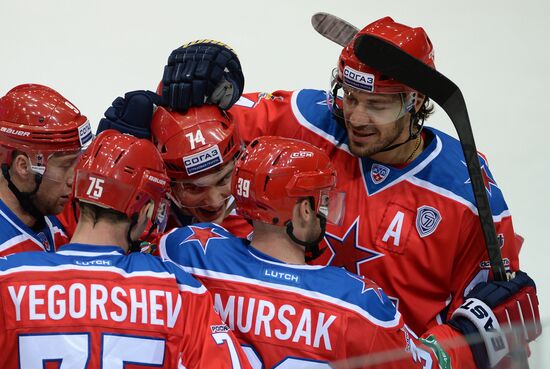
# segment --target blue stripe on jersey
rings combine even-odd
[[[173,274],[178,283],[197,288],[203,285],[189,274],[178,267],[169,261],[164,261],[157,257],[147,254],[137,253],[133,253],[126,255],[121,247],[111,246],[98,246],[78,244],[68,244],[60,248],[59,253],[29,252],[23,252],[10,255],[6,257],[0,258],[0,271],[4,272],[8,272],[12,269],[25,266],[32,267],[38,267],[75,266],[82,268],[90,267],[95,269],[105,267],[106,269],[111,268],[117,268],[122,270],[127,273],[141,272],[166,273]]]
[[[296,95],[296,104],[299,111],[306,120],[329,135],[333,137],[337,144],[348,144],[348,138],[345,128],[335,120],[327,104],[326,91],[309,89],[305,89],[294,92]]]
[[[436,129],[427,127],[426,130],[432,133],[440,139],[442,144],[442,151],[432,162],[432,163],[416,174],[415,177],[447,190],[475,205],[475,200],[468,173],[463,152],[459,141],[452,137]],[[478,155],[483,174],[488,182],[487,186],[488,196],[493,216],[499,215],[508,209],[501,190],[498,188],[486,161],[482,156]]]
[[[395,307],[389,299],[381,290],[365,287],[365,281],[358,276],[349,273],[341,268],[326,266],[306,266],[288,265],[264,254],[250,246],[246,240],[237,238],[222,228],[214,224],[204,223],[193,225],[202,229],[211,229],[216,236],[207,240],[193,238],[193,226],[181,228],[175,230],[163,238],[161,242],[161,249],[169,259],[182,266],[200,269],[242,277],[284,286],[295,287],[309,292],[318,293],[353,304],[377,319],[386,322],[394,320],[397,314]]]

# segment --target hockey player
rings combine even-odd
[[[214,296],[215,306],[242,344],[254,368],[329,368],[334,366],[342,368],[475,368],[469,348],[462,334],[447,324],[434,327],[419,340],[404,324],[400,314],[385,293],[372,281],[337,267],[309,266],[305,263],[308,255],[313,257],[320,252],[317,246],[325,231],[325,224],[338,224],[344,215],[344,193],[336,190],[336,171],[323,151],[305,142],[277,137],[262,137],[253,141],[238,159],[232,180],[232,189],[238,213],[253,222],[254,230],[251,242],[235,237],[220,226],[205,223],[177,229],[162,238],[160,246],[161,256],[175,262],[200,279]],[[479,301],[484,294],[477,292],[470,297],[468,308],[460,308],[450,323],[459,328],[476,326],[468,333],[480,334],[482,341],[474,345],[482,361],[481,369],[494,364],[508,351],[498,322],[507,322],[506,311],[518,320],[516,300],[522,301],[525,322],[532,322],[537,311],[534,283],[523,274],[504,288],[490,289],[504,301],[513,296],[511,300],[491,310],[496,305],[483,297],[488,306]],[[479,312],[483,308],[484,318],[466,314],[462,310]],[[531,297],[535,303],[532,307],[526,297]],[[495,341],[504,344],[492,346]],[[487,331],[480,327],[491,326]]]
[[[80,219],[71,243],[63,246],[57,253],[20,253],[0,259],[0,287],[2,316],[0,368],[41,368],[53,362],[62,368],[122,368],[130,364],[132,368],[249,368],[246,357],[232,334],[212,308],[212,298],[201,283],[173,264],[149,255],[138,253],[125,255],[131,242],[143,231],[149,218],[161,227],[166,218],[165,195],[169,188],[169,181],[159,154],[150,142],[110,130],[97,137],[76,168],[74,195],[80,208]]]
[[[230,110],[246,143],[261,135],[275,135],[302,139],[324,150],[334,163],[339,174],[337,189],[346,193],[349,205],[341,225],[329,224],[321,248],[326,250],[314,263],[340,266],[376,281],[397,305],[414,331],[420,332],[446,321],[463,302],[466,295],[475,285],[489,279],[490,267],[470,181],[459,142],[441,131],[422,126],[432,109],[429,98],[359,62],[353,51],[354,40],[342,50],[333,77],[333,85],[329,93],[319,90],[277,91],[271,94],[246,93]],[[182,91],[194,95],[204,93],[203,89],[193,90],[197,80],[216,85],[216,75],[203,75],[208,66],[201,64],[201,46],[208,49],[210,54],[224,47],[213,43],[203,44],[185,46],[173,51],[166,66],[163,81],[163,100],[174,109],[185,109],[188,103],[202,100],[198,97],[180,99]],[[494,180],[485,157],[480,154],[479,158],[505,265],[509,270],[516,271],[519,267],[518,255],[521,243],[514,233],[511,216],[500,189]],[[358,33],[376,36],[394,44],[431,67],[435,67],[432,43],[422,28],[412,28],[385,17],[370,24]],[[238,84],[240,70],[228,69],[223,75],[220,83]]]
[[[0,99],[0,161],[2,173],[0,177],[0,256],[23,251],[55,251],[58,246],[67,242],[68,238],[59,222],[53,215],[60,213],[69,200],[73,178],[73,170],[83,148],[91,142],[92,138],[90,123],[75,106],[54,90],[48,87],[35,84],[23,84],[15,87]]]
[[[113,129],[139,137],[150,138],[157,147],[165,163],[171,182],[170,197],[172,201],[167,230],[199,222],[213,222],[221,225],[239,237],[248,237],[252,227],[241,217],[235,214],[233,201],[230,190],[230,180],[235,160],[242,149],[242,142],[237,128],[230,114],[213,105],[206,105],[190,108],[186,113],[180,113],[158,106],[153,114],[141,110],[151,109],[157,97],[152,92],[136,91],[126,94],[124,98],[117,98],[106,112],[98,127],[98,132],[108,129]],[[67,210],[66,217],[70,219],[72,214]],[[155,243],[159,238],[147,238]]]

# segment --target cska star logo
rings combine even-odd
[[[388,176],[390,172],[390,169],[380,164],[374,163],[371,168],[370,175],[372,180],[375,184],[379,184],[385,180]]]
[[[332,254],[328,263],[329,264],[334,266],[343,267],[349,272],[357,274],[362,274],[360,270],[362,264],[384,256],[384,254],[359,245],[358,240],[359,216],[341,238],[326,232],[325,239]]]
[[[196,226],[188,226],[192,233],[180,243],[180,245],[185,242],[194,241],[198,242],[202,249],[205,254],[206,254],[208,244],[211,240],[216,239],[224,239],[228,238],[217,233],[213,227],[207,227],[203,228]]]
[[[485,165],[481,165],[481,173],[483,182],[486,190],[490,197],[491,195],[492,197],[492,187],[498,188],[498,187],[496,183],[490,176]],[[463,183],[471,183],[471,179],[469,178]],[[461,162],[465,165],[467,164],[463,162]]]

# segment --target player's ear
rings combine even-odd
[[[308,198],[302,198],[298,203],[298,210],[300,215],[300,219],[304,220],[307,224],[311,219],[316,217],[312,204],[312,201]]]
[[[15,151],[13,158],[11,168],[12,173],[14,173],[18,176],[23,178],[27,178],[29,176],[33,174],[31,168],[30,160],[25,153]]]
[[[424,103],[426,96],[425,95],[418,92],[415,92],[416,95],[415,104],[414,108],[416,112],[420,112],[419,111]]]
[[[152,217],[153,212],[154,208],[154,204],[151,200],[145,205],[143,206],[138,214],[138,217],[137,224],[140,225],[146,224],[148,220],[150,220]]]

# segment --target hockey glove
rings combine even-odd
[[[181,112],[185,111],[191,106],[198,106],[208,103],[217,105],[222,109],[229,109],[240,97],[244,88],[244,78],[238,58],[234,51],[228,46],[220,42],[212,40],[199,40],[188,43],[177,49],[173,50],[168,59],[168,63],[165,67],[162,82],[162,105]]]
[[[452,318],[448,323],[463,333],[470,342],[470,347],[478,368],[483,369],[495,366],[511,351],[511,347],[521,347],[539,336],[542,331],[535,283],[526,273],[518,271],[513,279],[506,281],[496,281],[479,283],[467,296],[464,303],[452,314]],[[518,337],[521,342],[516,342]]]
[[[140,90],[126,93],[124,98],[118,97],[113,101],[112,106],[107,109],[105,113],[105,118],[102,118],[98,125],[97,134],[107,129],[114,129],[122,133],[130,134],[136,137],[149,139],[151,135],[150,128],[152,117],[157,105],[160,103],[160,96],[150,91]]]

